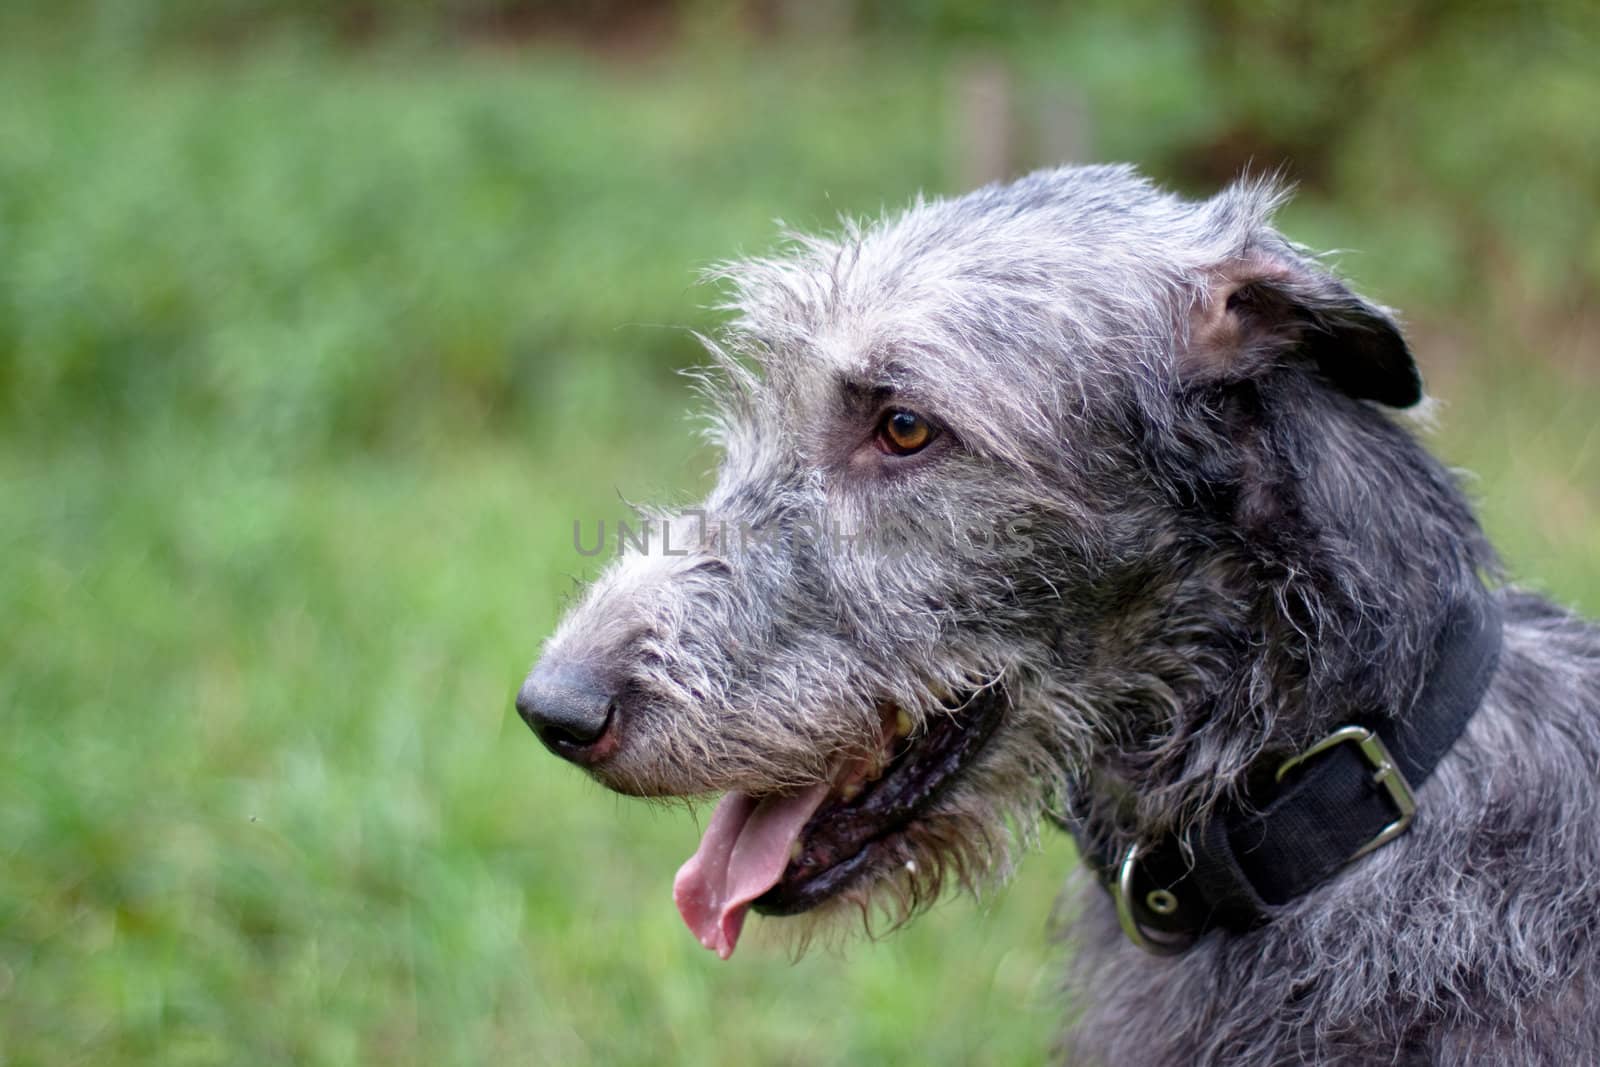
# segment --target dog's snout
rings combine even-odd
[[[516,709],[548,749],[565,759],[583,765],[593,764],[615,748],[616,700],[614,688],[600,671],[585,664],[540,662],[521,686],[516,699]]]

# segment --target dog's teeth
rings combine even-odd
[[[838,794],[843,802],[848,802],[854,799],[861,793],[863,786],[861,781],[851,781],[845,783],[839,787]]]
[[[906,871],[912,874],[916,874],[917,868],[915,861],[911,859],[905,861],[904,867]]]
[[[803,846],[801,840],[797,838],[792,844],[789,851],[790,863],[797,863],[800,859],[803,853]]]
[[[895,722],[895,737],[900,738],[905,738],[912,732],[912,720],[906,709],[902,708],[897,710]]]

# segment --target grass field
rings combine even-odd
[[[692,492],[711,463],[676,414],[689,398],[669,369],[696,358],[683,326],[710,322],[693,270],[720,256],[766,245],[773,215],[807,226],[946,185],[946,136],[935,72],[888,59],[848,83],[825,65],[673,66],[622,76],[573,59],[408,61],[269,54],[246,61],[99,70],[21,59],[0,64],[0,1017],[0,1063],[1018,1064],[1040,1061],[1062,1011],[1044,925],[1071,851],[1052,839],[992,901],[952,900],[886,941],[789,960],[779,939],[758,936],[722,965],[684,932],[670,903],[671,876],[698,836],[688,813],[612,798],[542,752],[510,708],[511,695],[585,565],[570,549],[572,518],[616,515],[618,498]],[[1427,302],[1454,291],[1415,249],[1449,247],[1420,220],[1311,195],[1285,218],[1296,237],[1361,250],[1345,263],[1388,301],[1413,308],[1422,360],[1442,398],[1440,451],[1480,473],[1474,488],[1515,573],[1592,613],[1600,612],[1600,376],[1592,333],[1520,334],[1515,313]]]

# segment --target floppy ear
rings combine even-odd
[[[1187,339],[1179,354],[1179,374],[1195,382],[1235,380],[1258,374],[1271,365],[1299,358],[1311,361],[1328,381],[1351,396],[1404,408],[1422,399],[1423,382],[1396,322],[1386,310],[1363,299],[1319,265],[1284,243],[1280,248],[1256,248],[1210,270],[1191,312]]]

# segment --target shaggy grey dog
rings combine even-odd
[[[1600,631],[1534,596],[1495,587],[1496,562],[1456,481],[1388,410],[1417,403],[1422,385],[1394,321],[1272,228],[1281,193],[1270,181],[1244,181],[1201,203],[1165,194],[1122,166],[1049,170],[823,239],[796,236],[781,255],[727,266],[735,316],[704,379],[726,461],[702,510],[656,517],[649,551],[628,551],[604,572],[550,640],[517,705],[548,746],[615,790],[652,797],[726,794],[674,888],[684,919],[709,949],[731,954],[747,913],[829,915],[844,908],[899,922],[953,881],[976,887],[1001,876],[1043,825],[1068,825],[1105,876],[1175,843],[1192,870],[1210,827],[1266,810],[1282,764],[1353,719],[1402,733],[1412,719],[1459,713],[1466,726],[1413,788],[1417,817],[1399,836],[1296,895],[1229,922],[1204,914],[1181,940],[1154,927],[1172,904],[1158,886],[1134,902],[1132,937],[1173,953],[1150,955],[1123,934],[1131,898],[1085,877],[1065,902],[1071,978],[1061,1055],[1073,1064],[1600,1064]],[[1475,603],[1493,624],[1488,645],[1450,645],[1451,620]]]

